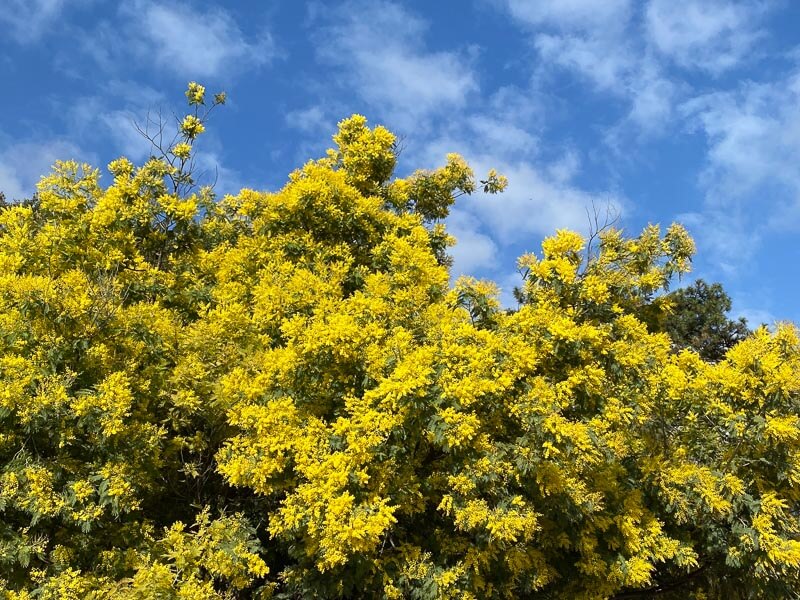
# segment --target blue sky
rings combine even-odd
[[[586,207],[610,208],[620,214],[619,224],[633,235],[649,222],[683,222],[699,245],[693,276],[722,283],[734,299],[734,311],[756,323],[790,319],[800,323],[800,243],[800,3],[787,0],[496,0],[305,2],[294,1],[206,3],[182,1],[1,0],[0,13],[0,189],[13,199],[28,196],[54,159],[77,158],[102,166],[122,154],[141,161],[149,149],[130,124],[145,119],[148,110],[183,111],[182,92],[189,79],[228,93],[229,104],[216,112],[198,150],[206,169],[218,171],[218,192],[234,192],[242,187],[277,190],[290,170],[323,153],[338,120],[357,111],[403,137],[399,174],[442,164],[447,152],[463,153],[480,175],[495,166],[511,183],[503,196],[460,198],[447,224],[457,239],[454,272],[495,279],[507,297],[519,280],[515,265],[517,255],[538,249],[542,238],[560,228],[587,229]]]

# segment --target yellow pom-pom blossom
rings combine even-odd
[[[184,160],[188,159],[191,153],[191,146],[187,143],[177,143],[171,150],[171,153],[178,158]]]
[[[180,125],[180,129],[183,135],[188,139],[192,140],[205,131],[205,127],[201,120],[194,115],[186,115]]]
[[[185,94],[190,105],[199,105],[204,103],[205,91],[205,87],[193,81],[189,83]]]

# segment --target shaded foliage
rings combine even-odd
[[[730,298],[719,283],[708,284],[702,280],[698,280],[690,286],[679,289],[667,295],[669,307],[660,324],[662,330],[669,334],[677,348],[690,348],[698,352],[704,360],[719,361],[723,359],[728,350],[747,337],[750,332],[744,317],[735,321],[728,318],[727,314],[731,309],[731,302]]]

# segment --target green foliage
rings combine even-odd
[[[694,245],[682,227],[648,227],[635,239],[607,229],[588,255],[581,235],[563,231],[544,241],[541,254],[522,257],[524,306],[512,314],[500,309],[494,284],[465,279],[450,287],[445,248],[452,242],[441,223],[456,197],[476,190],[500,191],[506,182],[495,172],[476,183],[469,166],[452,154],[442,168],[394,180],[395,138],[356,115],[340,123],[334,150],[292,173],[278,193],[245,190],[217,201],[211,191],[175,187],[186,165],[157,156],[138,168],[122,158],[109,165],[115,180],[102,188],[97,170],[71,162],[60,163],[39,184],[36,206],[9,206],[0,212],[0,598],[67,598],[598,598],[668,597],[793,598],[800,583],[800,341],[793,326],[757,330],[714,363],[687,349],[676,353],[667,334],[651,332],[641,316],[674,276],[687,271]],[[191,84],[186,96],[193,111],[179,125],[187,145],[205,128],[202,86]]]
[[[723,359],[728,350],[747,337],[750,332],[743,317],[734,322],[725,315],[731,308],[731,300],[719,283],[709,285],[702,280],[698,280],[690,286],[676,290],[666,296],[667,308],[660,324],[661,329],[669,334],[677,348],[691,348],[697,351],[704,360],[718,361]]]

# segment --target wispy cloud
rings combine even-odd
[[[212,186],[214,193],[219,197],[230,194],[236,194],[245,187],[257,187],[260,183],[246,181],[240,172],[227,164],[221,153],[221,149],[214,144],[211,148],[205,147],[196,154],[197,161],[194,176],[198,186]]]
[[[491,148],[491,152],[498,156],[533,157],[538,149],[539,141],[535,135],[514,120],[498,118],[484,113],[478,113],[464,117],[463,126],[469,130],[476,140],[480,140],[480,144],[485,148]]]
[[[766,83],[745,82],[738,90],[727,92],[716,92],[700,96],[684,103],[680,109],[690,125],[705,135],[708,145],[707,166],[703,175],[703,183],[708,189],[713,202],[757,201],[762,209],[766,200],[764,192],[768,190],[773,198],[782,198],[785,208],[800,209],[800,165],[796,158],[800,153],[800,70],[784,79]],[[786,213],[777,213],[778,220],[785,221]]]
[[[538,153],[538,140],[529,133],[521,131],[516,124],[479,115],[474,115],[460,122],[461,130],[429,142],[415,159],[416,163],[434,167],[449,150],[459,149],[470,164],[479,178],[492,167],[508,177],[509,185],[502,195],[490,196],[478,193],[471,197],[459,199],[447,223],[458,242],[452,253],[455,259],[453,271],[455,275],[480,272],[505,277],[514,263],[513,254],[521,248],[534,250],[538,240],[562,227],[585,232],[588,228],[587,209],[609,206],[613,213],[621,213],[625,203],[623,198],[613,190],[587,191],[574,182],[581,169],[580,155],[573,149],[567,149],[554,160],[544,160]]]
[[[425,39],[426,22],[397,4],[382,0],[375,2],[355,2],[323,13],[324,25],[316,40],[318,56],[324,62],[335,66],[341,70],[344,82],[374,110],[385,116],[394,127],[408,128],[419,125],[419,121],[442,111],[464,106],[469,94],[478,89],[477,80],[470,66],[470,59],[466,54],[452,51],[427,51]]]
[[[754,227],[751,219],[747,218],[741,209],[733,205],[728,207],[712,206],[707,205],[698,207],[699,211],[675,215],[675,219],[685,225],[697,244],[699,256],[703,257],[708,269],[710,277],[717,277],[721,274],[730,279],[736,278],[741,272],[750,268],[753,259],[762,240],[763,233],[760,223]]]
[[[513,17],[534,27],[543,26],[550,26],[565,30],[586,31],[598,32],[602,30],[614,30],[624,27],[632,11],[632,0],[607,0],[600,2],[593,0],[546,0],[535,2],[531,2],[527,0],[506,0],[507,8]]]
[[[538,68],[557,68],[571,71],[591,83],[595,91],[628,102],[628,108],[623,120],[611,126],[607,140],[615,147],[624,131],[633,129],[638,135],[660,133],[673,121],[675,104],[691,92],[691,85],[674,71],[673,66],[719,74],[753,58],[756,43],[764,36],[759,25],[770,8],[769,3],[756,0],[650,0],[643,7],[628,0],[601,2],[589,0],[543,0],[535,2],[504,0],[505,9],[518,24],[527,31],[541,61]]]
[[[18,42],[23,43],[32,43],[38,41],[42,36],[58,19],[67,3],[63,0],[4,0],[0,5],[0,25],[4,26],[5,32]]]
[[[603,90],[624,91],[626,74],[634,68],[636,55],[625,41],[624,33],[632,16],[632,3],[628,0],[610,0],[600,3],[590,0],[544,0],[536,2],[526,2],[522,0],[506,0],[506,10],[516,22],[531,33],[534,45],[545,62],[577,71]]]
[[[83,40],[84,49],[106,70],[113,72],[120,70],[120,65],[132,62],[145,69],[154,68],[181,76],[182,78],[225,79],[249,69],[259,68],[271,62],[278,53],[270,33],[264,26],[255,34],[247,35],[230,12],[220,7],[212,7],[205,10],[182,2],[162,3],[153,0],[136,0],[121,5],[118,12],[118,22],[100,24],[89,39]]]
[[[503,196],[481,199],[474,203],[474,210],[491,229],[496,239],[512,243],[526,243],[532,239],[551,234],[557,229],[562,228],[585,231],[589,225],[586,212],[592,205],[603,206],[610,205],[613,212],[621,212],[623,202],[613,191],[589,192],[576,185],[570,180],[554,178],[549,167],[538,168],[531,162],[509,162],[494,160],[490,157],[482,156],[474,160],[476,167],[483,170],[494,166],[508,177],[509,185]]]
[[[317,105],[303,109],[299,109],[290,111],[285,115],[285,120],[287,125],[306,134],[331,134],[335,129],[335,123],[329,116],[323,106]]]
[[[733,91],[711,93],[697,97],[682,104],[679,110],[689,127],[706,138],[707,147],[706,162],[698,182],[706,197],[702,211],[686,217],[702,242],[706,245],[722,270],[731,275],[742,268],[757,251],[760,243],[769,235],[800,231],[800,166],[796,159],[800,152],[800,70],[787,78],[767,83],[746,82]]]
[[[447,221],[447,232],[456,238],[457,244],[451,248],[450,253],[454,260],[452,274],[454,278],[466,274],[473,274],[480,271],[491,270],[498,266],[500,253],[497,245],[492,239],[482,228],[480,221],[476,216],[468,211],[457,206],[452,212]]]
[[[695,68],[717,74],[736,66],[750,55],[755,44],[763,35],[759,24],[767,9],[767,3],[751,1],[705,0],[651,0],[646,9],[646,29],[650,40],[661,53],[682,67]]]
[[[105,161],[121,156],[125,156],[140,165],[150,156],[158,153],[149,140],[144,137],[137,127],[146,131],[166,149],[178,130],[177,117],[168,109],[170,102],[161,92],[146,86],[137,86],[127,80],[112,80],[99,95],[78,98],[62,110],[65,120],[65,124],[74,139],[80,139],[82,144],[103,148]],[[210,127],[208,132],[199,139],[197,146],[195,175],[199,185],[210,185],[214,183],[219,194],[235,193],[244,186],[245,182],[237,170],[224,163],[225,155],[215,127]],[[163,135],[159,141],[158,132],[163,125]]]
[[[94,157],[71,142],[57,138],[42,141],[11,143],[4,146],[0,145],[0,189],[5,195],[8,200],[20,200],[28,198],[36,191],[36,184],[43,174],[48,173],[52,165],[58,160],[66,160],[71,159],[92,161]]]
[[[623,129],[633,125],[638,133],[648,134],[660,131],[670,119],[678,86],[667,76],[638,32],[637,23],[638,13],[630,0],[614,0],[600,3],[589,0],[544,0],[537,2],[524,2],[520,0],[505,0],[505,8],[518,25],[529,33],[532,44],[541,60],[537,69],[559,69],[571,71],[591,84],[594,90],[628,104],[627,114],[620,123],[613,125],[608,139],[615,146]]]
[[[772,329],[779,320],[776,317],[771,311],[760,308],[743,307],[742,309],[732,311],[737,318],[740,316],[745,318],[750,328],[754,329],[762,325],[765,325]]]
[[[593,205],[602,208],[607,206],[612,213],[621,213],[625,200],[613,191],[590,192],[575,184],[571,175],[578,170],[571,153],[553,164],[538,164],[534,161],[518,162],[505,160],[474,150],[465,154],[478,175],[494,167],[508,177],[509,185],[505,192],[497,197],[480,194],[460,200],[447,222],[448,228],[458,241],[452,252],[454,259],[453,275],[483,273],[507,283],[509,271],[514,267],[515,255],[525,251],[537,251],[539,240],[562,228],[588,233],[589,223],[587,212]],[[503,285],[505,304],[511,303],[510,291],[521,282],[514,276],[514,285]]]
[[[622,94],[626,92],[628,75],[636,68],[636,62],[630,48],[620,44],[615,38],[578,35],[569,33],[563,34],[541,33],[536,35],[534,44],[541,58],[547,63],[576,71],[591,82],[600,90]]]
[[[74,137],[102,145],[116,154],[122,154],[135,161],[141,161],[151,153],[151,145],[136,129],[136,123],[145,128],[147,119],[158,119],[159,107],[165,104],[166,100],[162,94],[146,86],[135,86],[129,81],[112,80],[99,95],[81,97],[74,100],[62,109],[66,124]],[[167,126],[173,126],[171,113],[167,118]]]

